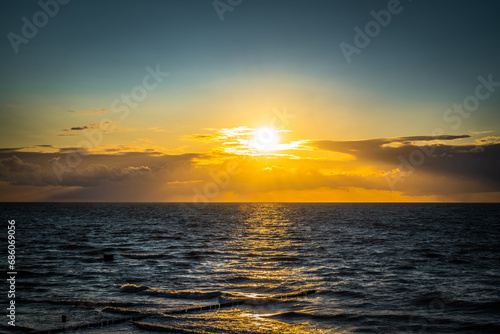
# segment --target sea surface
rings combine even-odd
[[[181,203],[72,203],[3,204],[1,240],[4,278],[7,270],[7,220],[14,219],[16,223],[16,331],[7,325],[7,283],[3,284],[1,333],[47,331],[65,328],[70,333],[150,333],[154,330],[169,333],[500,333],[500,204],[344,204],[246,203],[211,204],[201,208]]]

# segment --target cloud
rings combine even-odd
[[[198,141],[203,142],[214,142],[219,140],[219,135],[217,134],[194,134],[196,135],[191,135],[186,137],[186,140]]]
[[[387,138],[353,141],[312,141],[307,144],[318,149],[351,154],[356,157],[358,164],[364,163],[371,164],[377,163],[390,168],[396,168],[406,161],[406,168],[435,175],[453,175],[457,177],[479,179],[493,183],[497,188],[500,181],[500,174],[496,169],[500,162],[500,144],[492,138],[481,140],[475,144],[454,145],[429,143],[433,141],[449,141],[471,137],[467,135],[456,136],[444,135],[442,136],[420,136]],[[412,164],[408,162],[417,158],[423,161]],[[416,145],[415,142],[430,142],[426,145]],[[386,145],[397,143],[400,144],[395,146]]]
[[[117,122],[106,121],[98,123],[93,123],[81,126],[76,126],[66,129],[60,130],[63,132],[56,135],[57,136],[75,136],[84,135],[86,131],[89,132],[93,132],[97,131],[101,133],[123,132],[144,131],[154,131],[156,132],[165,131],[157,128],[151,128],[147,130],[143,129],[129,128],[118,128]]]
[[[63,175],[62,180],[57,184],[65,186],[94,187],[112,181],[122,181],[134,177],[141,177],[153,172],[154,168],[146,166],[131,166],[123,168],[115,167],[110,168],[104,165],[91,165],[84,169],[69,168]]]
[[[0,180],[8,183],[12,185],[44,185],[42,178],[42,172],[41,166],[35,164],[29,163],[25,163],[18,157],[14,155],[10,158],[0,159]]]
[[[64,129],[61,131],[66,132],[72,132],[71,136],[72,135],[77,135],[74,132],[86,130],[98,130],[104,133],[114,132],[119,131],[116,124],[112,122],[108,121],[97,123],[92,123],[87,125],[72,127],[69,129]],[[59,136],[69,135],[67,134],[59,134]]]
[[[476,138],[476,143],[479,144],[483,145],[486,144],[495,144],[500,143],[500,137],[498,136],[488,136],[483,138],[477,139]]]
[[[438,136],[412,136],[388,138],[380,138],[365,140],[335,141],[329,140],[309,141],[307,144],[316,148],[326,150],[343,153],[349,153],[353,154],[357,152],[360,154],[370,152],[379,148],[392,146],[389,144],[403,144],[395,146],[407,146],[417,142],[446,141],[466,138],[470,138],[470,135],[442,135]]]
[[[278,143],[274,145],[272,150],[259,150],[258,148],[260,144],[256,141],[256,129],[243,126],[240,127],[216,129],[206,129],[210,131],[216,131],[216,133],[210,134],[198,134],[187,136],[185,140],[190,140],[208,143],[213,143],[217,144],[212,149],[212,153],[217,156],[223,155],[256,156],[292,156],[284,152],[301,148],[305,140],[292,141],[287,143]],[[277,133],[290,132],[289,130],[273,130]]]
[[[473,135],[482,134],[491,133],[494,131],[490,130],[488,131],[471,131],[469,132]]]
[[[67,154],[76,152],[81,155],[96,155],[101,154],[112,155],[139,154],[146,153],[149,155],[162,155],[167,151],[162,147],[148,144],[132,145],[118,145],[108,144],[106,145],[101,145],[94,147],[59,147],[51,145],[39,145],[22,147],[12,148],[0,148],[0,155],[10,153],[14,154],[35,153],[58,153]]]
[[[161,132],[166,132],[166,130],[156,127],[151,127],[146,129],[148,130],[146,131]]]
[[[89,154],[81,158],[80,164],[75,164],[74,160],[70,159],[72,153],[71,149],[61,148],[58,153],[25,152],[18,150],[15,155],[7,156],[10,152],[0,152],[0,180],[11,185],[51,186],[70,187],[94,187],[106,184],[110,182],[122,182],[130,179],[147,177],[163,172],[167,175],[172,176],[171,171],[180,168],[186,171],[195,155],[157,155],[146,152],[130,152],[118,155]]]
[[[216,143],[206,154],[193,153],[176,155],[166,154],[154,146],[140,145],[105,145],[82,151],[81,160],[75,163],[75,152],[81,149],[76,147],[59,148],[48,145],[38,145],[30,147],[8,148],[0,150],[0,179],[4,186],[15,187],[20,185],[31,186],[30,193],[37,193],[32,188],[46,188],[46,200],[173,201],[191,201],[198,192],[220,188],[210,199],[214,200],[261,199],[298,194],[298,199],[312,198],[321,194],[333,199],[342,198],[343,192],[350,201],[359,196],[363,200],[368,200],[370,192],[385,199],[405,199],[444,200],[478,198],[475,194],[500,194],[500,178],[497,168],[500,162],[500,144],[491,138],[464,144],[459,139],[471,139],[469,135],[451,136],[417,136],[345,141],[308,141],[298,156],[283,155],[261,156],[233,154],[227,148],[241,148],[233,135],[228,135],[227,142]],[[241,172],[226,179],[224,166],[230,161],[234,161]],[[405,181],[399,183],[395,195],[391,195],[387,177],[403,177]],[[400,161],[414,160],[415,156],[423,156],[425,160],[411,171]],[[339,160],[331,157],[337,154],[347,154],[353,156],[352,160]],[[62,179],[57,177],[57,171],[62,172]],[[236,138],[242,133],[236,131]]]

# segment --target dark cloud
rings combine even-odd
[[[23,149],[24,148],[18,147],[20,148],[0,148],[0,154],[3,153],[14,153],[19,151]]]
[[[87,125],[71,127],[71,128],[61,130],[66,133],[60,134],[57,135],[60,136],[70,136],[77,135],[73,132],[76,132],[86,130],[97,130],[101,131],[105,133],[111,132],[118,131],[117,126],[113,122],[107,121],[106,122],[94,123],[89,124]]]
[[[146,166],[118,168],[116,167],[112,168],[102,165],[92,165],[87,168],[81,169],[71,168],[65,171],[61,181],[57,184],[64,186],[94,187],[96,186],[105,184],[110,181],[122,181],[134,177],[138,177],[145,176],[149,173],[153,172],[154,168]]]
[[[309,144],[314,147],[325,150],[345,153],[362,152],[367,152],[377,148],[380,148],[388,144],[398,143],[406,145],[419,141],[450,140],[469,138],[472,136],[468,135],[441,135],[439,136],[412,136],[388,138],[380,138],[365,140],[341,141],[324,140],[318,141],[310,141]]]
[[[191,161],[196,155],[159,155],[146,152],[129,152],[120,155],[92,154],[80,156],[69,148],[56,153],[21,152],[17,151],[14,156],[8,154],[12,152],[0,152],[0,181],[6,182],[11,185],[53,186],[74,187],[94,187],[111,182],[119,182],[134,178],[141,178],[162,172],[168,176],[172,170],[181,168],[186,171],[190,169]]]
[[[196,135],[191,135],[187,137],[187,140],[199,141],[203,142],[207,142],[216,141],[219,137],[221,135],[217,134],[194,134]]]
[[[451,145],[439,144],[417,145],[413,142],[433,141],[435,140],[446,141],[471,137],[467,135],[456,136],[444,135],[442,136],[420,136],[387,138],[353,141],[311,141],[308,145],[324,150],[352,154],[359,163],[366,162],[375,162],[386,165],[389,169],[401,167],[406,171],[419,171],[442,175],[452,175],[464,178],[473,178],[495,183],[496,189],[500,189],[500,175],[498,168],[500,161],[500,144],[488,142],[484,144],[474,145]],[[389,144],[399,144],[394,146]]]
[[[9,157],[11,158],[0,159],[0,180],[7,182],[12,185],[44,185],[44,182],[42,180],[42,169],[40,165],[29,163],[24,163],[20,158],[16,156]]]

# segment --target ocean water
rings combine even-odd
[[[6,271],[7,219],[16,220],[16,331],[6,325],[6,283],[1,296],[3,315],[0,330],[6,333],[47,331],[65,328],[70,332],[93,333],[149,333],[153,330],[170,333],[500,333],[500,204],[315,204],[281,203],[213,204],[200,208],[180,203],[145,203],[5,204],[1,205],[3,219],[1,239],[4,276]],[[111,261],[103,261],[104,254],[115,258]]]

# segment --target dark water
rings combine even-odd
[[[6,220],[15,218],[17,243],[16,324],[44,331],[62,326],[61,315],[67,315],[66,327],[143,315],[147,316],[137,321],[76,330],[87,333],[147,333],[154,329],[166,332],[202,333],[389,333],[412,332],[437,333],[500,333],[500,204],[212,204],[201,210],[193,210],[182,204],[2,204],[2,258],[6,259]],[[12,332],[6,325],[6,293],[2,293],[3,318],[0,331]],[[210,310],[175,313],[171,311],[214,304]],[[114,261],[103,262],[103,254],[114,255]],[[299,297],[293,294],[311,290],[317,292]]]

